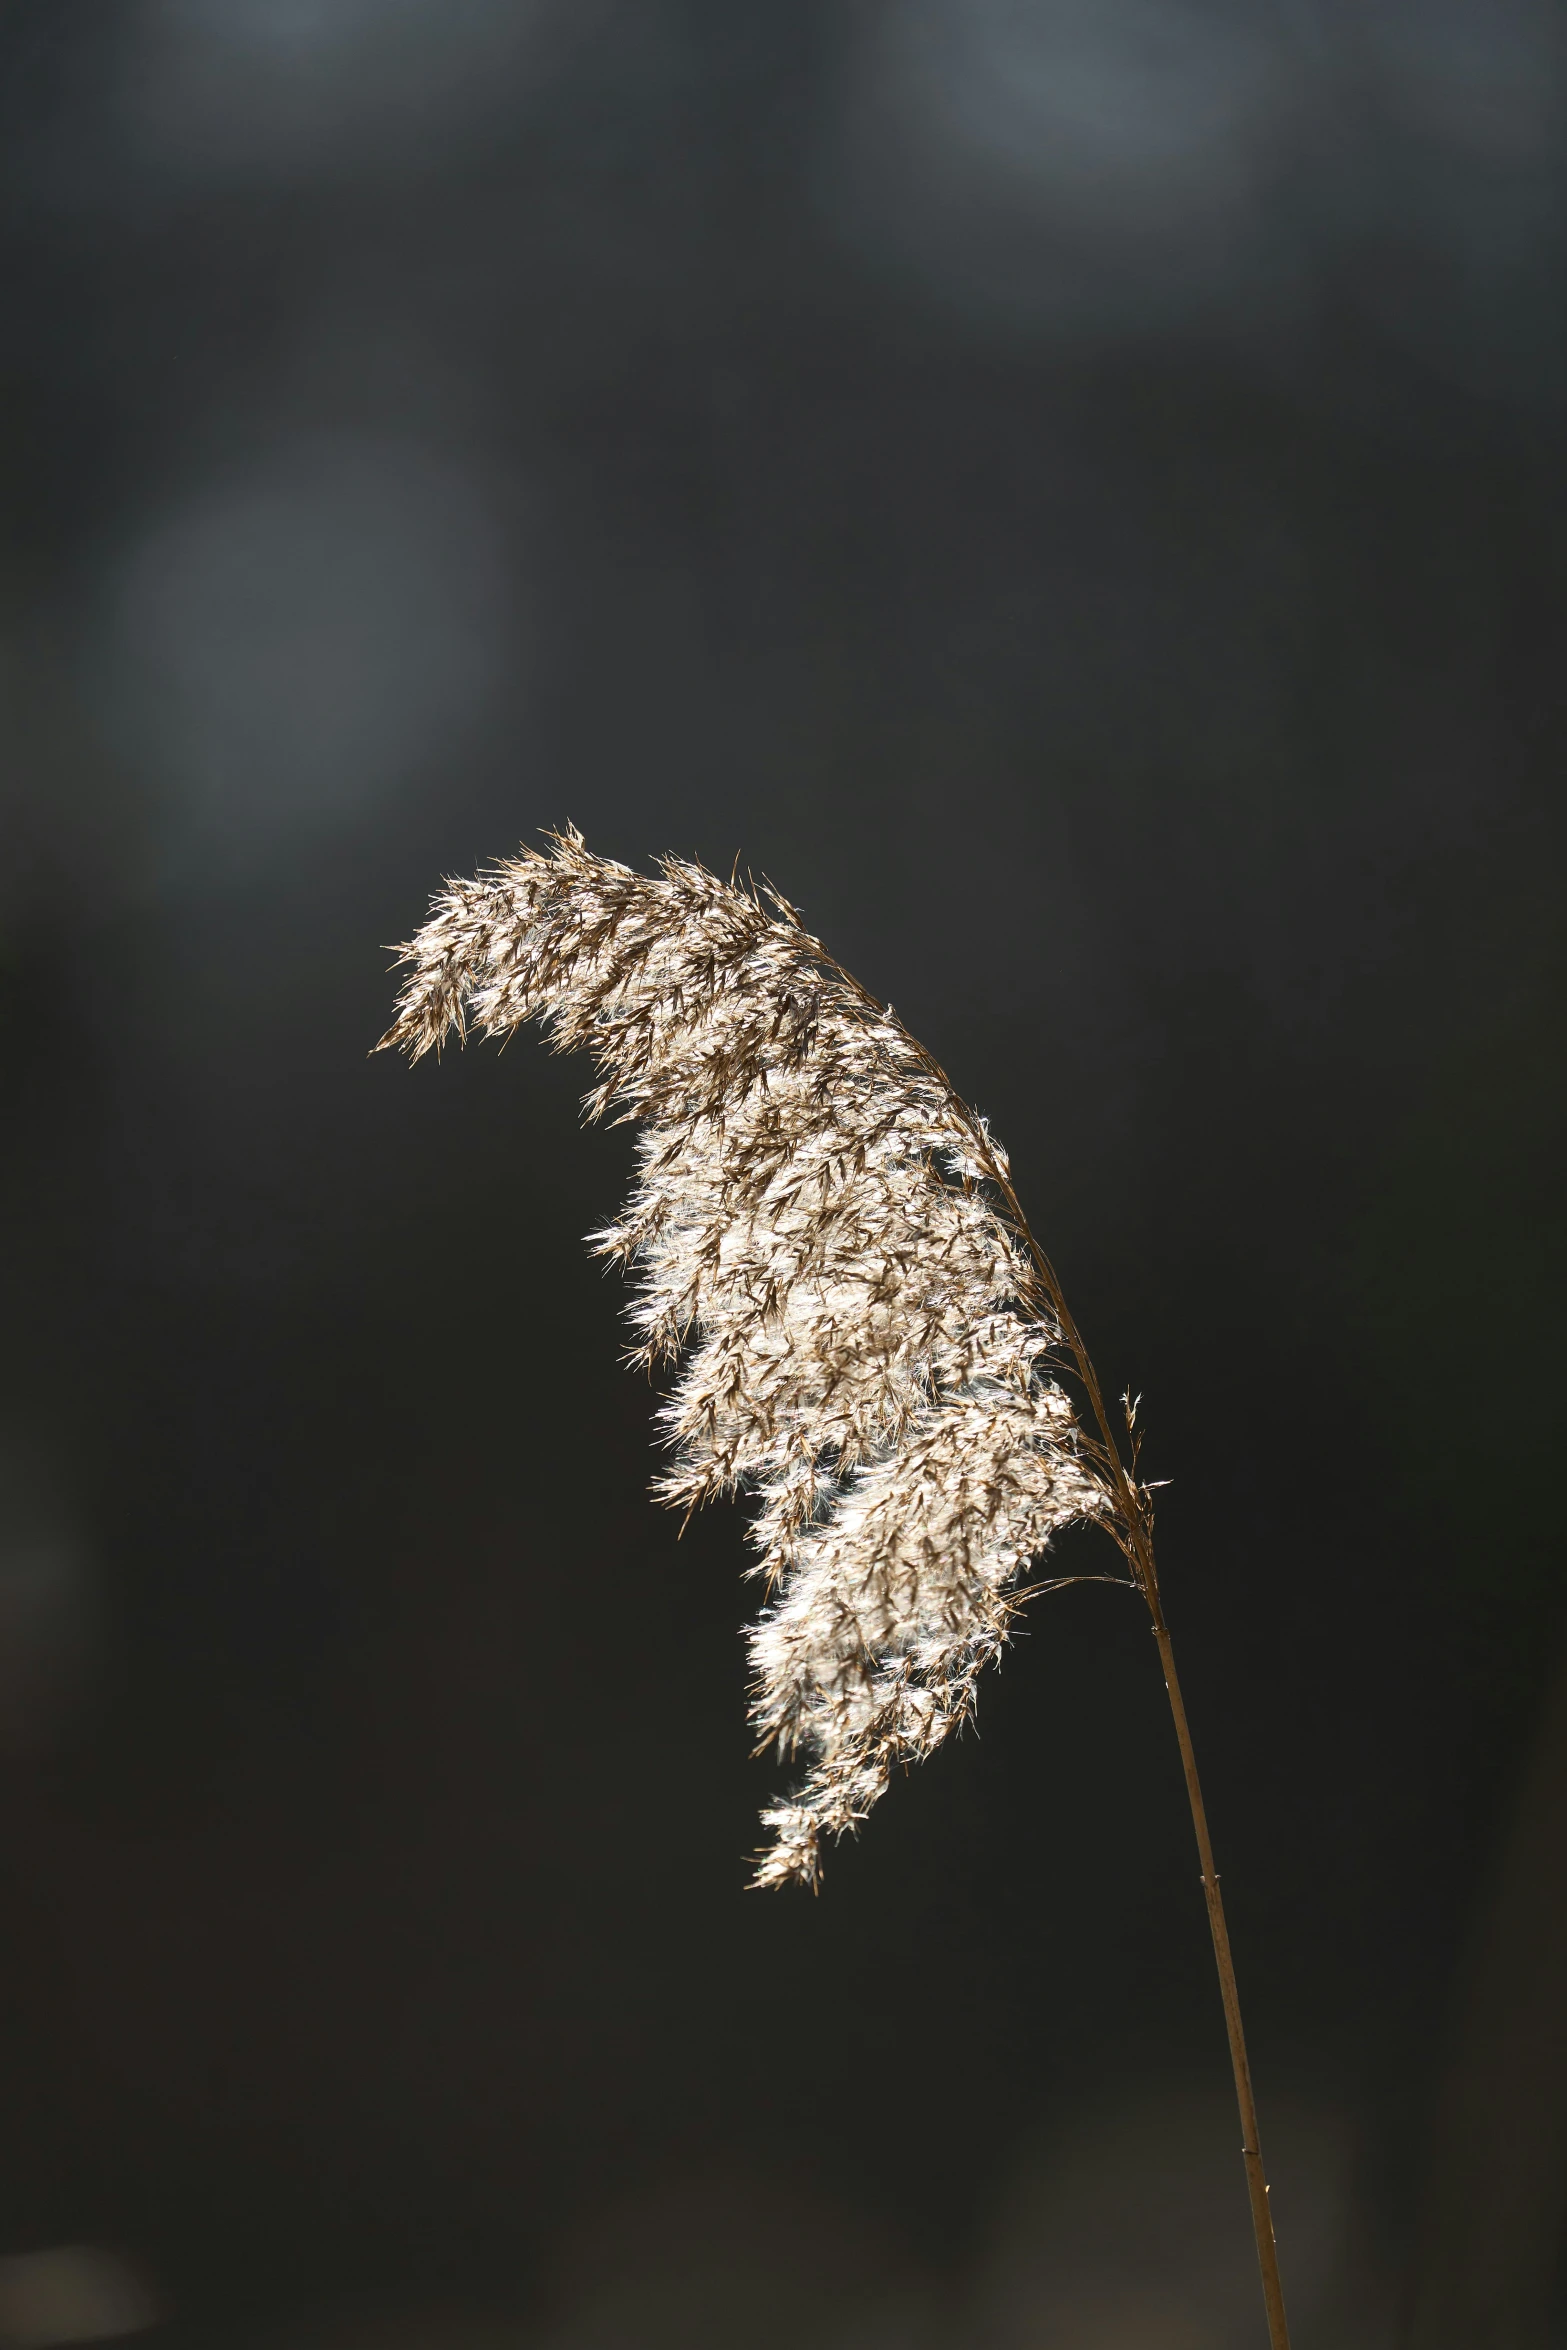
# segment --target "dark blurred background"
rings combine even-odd
[[[1567,126],[1562,9],[1538,0],[11,0],[0,14],[3,1331],[0,1346],[0,2338],[20,2350],[159,2322],[149,2344],[1235,2350],[1262,2340],[1218,2004],[1174,1747],[1147,1630],[1121,1595],[1089,1586],[1037,1606],[968,1739],[897,1788],[814,1901],[744,1890],[773,1764],[747,1759],[738,1513],[678,1530],[648,1502],[650,1393],[620,1368],[620,1297],[579,1245],[624,1186],[626,1138],[576,1130],[585,1072],[526,1041],[419,1067],[366,1056],[390,1015],[389,956],[438,882],[565,820],[630,862],[667,849],[769,873],[993,1118],[1107,1380],[1143,1390],[1168,1592],[1230,1904],[1300,2350],[1553,2341],[1567,2174],[1567,1699],[1560,1694],[1560,1054]]]

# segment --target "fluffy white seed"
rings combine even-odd
[[[930,1754],[972,1711],[977,1673],[1005,1642],[1025,1571],[1066,1523],[1114,1514],[1110,1492],[1050,1366],[1060,1335],[1012,1207],[1006,1156],[919,1045],[804,931],[793,909],[670,859],[651,877],[590,854],[575,830],[440,894],[403,958],[412,966],[387,1040],[418,1058],[456,1029],[502,1034],[539,1017],[560,1049],[587,1048],[601,1072],[587,1110],[640,1121],[637,1179],[622,1216],[593,1245],[632,1269],[636,1360],[684,1362],[660,1419],[675,1456],[657,1491],[681,1510],[740,1488],[757,1497],[751,1535],[770,1598],[751,1635],[756,1725],[808,1769],[791,1802],[762,1816],[775,1840],[758,1864],[757,1882],[817,1881],[823,1840],[856,1828],[898,1764]]]

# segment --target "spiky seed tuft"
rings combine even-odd
[[[723,882],[698,864],[664,858],[653,877],[592,855],[574,828],[441,894],[402,959],[411,966],[386,1043],[418,1057],[469,1027],[498,1036],[538,1017],[559,1050],[588,1049],[600,1072],[587,1115],[639,1122],[637,1179],[622,1216],[592,1244],[634,1272],[635,1360],[684,1363],[660,1418],[675,1458],[656,1490],[681,1511],[743,1488],[758,1500],[750,1533],[769,1598],[752,1632],[753,1715],[765,1741],[807,1763],[803,1784],[763,1820],[775,1839],[757,1863],[757,1883],[817,1882],[823,1841],[857,1828],[899,1764],[928,1755],[972,1713],[977,1674],[1005,1643],[1024,1571],[1065,1524],[1117,1517],[1117,1495],[1051,1367],[1062,1333],[1014,1208],[1005,1153],[902,1024],[843,970],[782,898]]]

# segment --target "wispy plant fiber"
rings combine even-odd
[[[588,1048],[601,1071],[586,1110],[640,1122],[637,1179],[620,1221],[592,1238],[599,1252],[632,1268],[638,1363],[685,1361],[661,1415],[675,1458],[657,1488],[683,1510],[743,1487],[759,1500],[751,1532],[769,1599],[752,1633],[753,1715],[767,1742],[806,1759],[804,1782],[763,1818],[775,1838],[756,1866],[758,1883],[818,1882],[823,1841],[858,1827],[897,1766],[930,1754],[972,1711],[980,1668],[1004,1646],[1027,1568],[1063,1525],[1094,1518],[1111,1535],[1150,1614],[1187,1788],[1226,2024],[1271,2350],[1290,2345],[1233,1961],[1201,1787],[1155,1564],[1151,1492],[1137,1477],[1139,1440],[1130,1403],[1122,1452],[1091,1359],[1015,1197],[1005,1154],[922,1046],[806,932],[791,905],[670,858],[650,877],[592,855],[574,829],[441,893],[402,959],[412,967],[386,1039],[416,1058],[469,1025],[504,1037],[529,1017],[544,1020],[558,1049]],[[1056,1368],[1068,1369],[1087,1403],[1092,1431],[1080,1426]]]
[[[842,969],[787,904],[670,858],[651,877],[592,855],[574,829],[468,880],[449,883],[403,956],[411,968],[387,1039],[416,1058],[468,1026],[499,1036],[539,1017],[560,1049],[587,1048],[601,1071],[586,1111],[639,1122],[638,1175],[622,1216],[592,1244],[633,1271],[637,1363],[684,1362],[660,1417],[675,1456],[656,1489],[682,1511],[741,1488],[758,1499],[751,1532],[769,1599],[751,1634],[754,1716],[765,1741],[807,1762],[803,1784],[762,1819],[775,1838],[757,1866],[757,1882],[817,1881],[822,1843],[858,1826],[898,1765],[929,1755],[971,1714],[979,1670],[1004,1646],[1028,1566],[1072,1520],[1120,1518],[1124,1506],[1100,1445],[1085,1435],[1052,1368],[1063,1328],[1013,1198],[1005,1153],[895,1016]]]

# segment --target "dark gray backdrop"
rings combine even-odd
[[[993,1118],[1108,1380],[1143,1390],[1174,1622],[1219,1841],[1303,2340],[1380,2343],[1464,2230],[1463,2148],[1522,2143],[1544,2199],[1489,2287],[1543,2340],[1567,2096],[1531,2023],[1524,2116],[1464,2005],[1556,1644],[1560,821],[1564,162],[1561,15],[1541,0],[856,0],[517,0],[14,0],[0,21],[5,372],[0,947],[7,1094],[0,1498],[3,2232],[12,2250],[88,2236],[131,2250],[192,2342],[338,2303],[504,2310],[566,2342],[1251,2342],[1249,2253],[1195,1864],[1147,1630],[1102,1589],[1040,1605],[965,1743],[898,1788],[815,1902],[743,1891],[755,1811],[777,1774],[746,1756],[737,1517],[677,1532],[647,1503],[649,1394],[618,1368],[618,1297],[578,1246],[623,1182],[625,1138],[576,1133],[582,1072],[523,1042],[416,1070],[365,1056],[389,1015],[388,955],[437,881],[562,820],[632,862],[667,848],[768,872]],[[1555,2012],[1559,1926],[1532,1916],[1491,1964]],[[1479,2087],[1457,2154],[1432,2116],[1466,2046]]]

